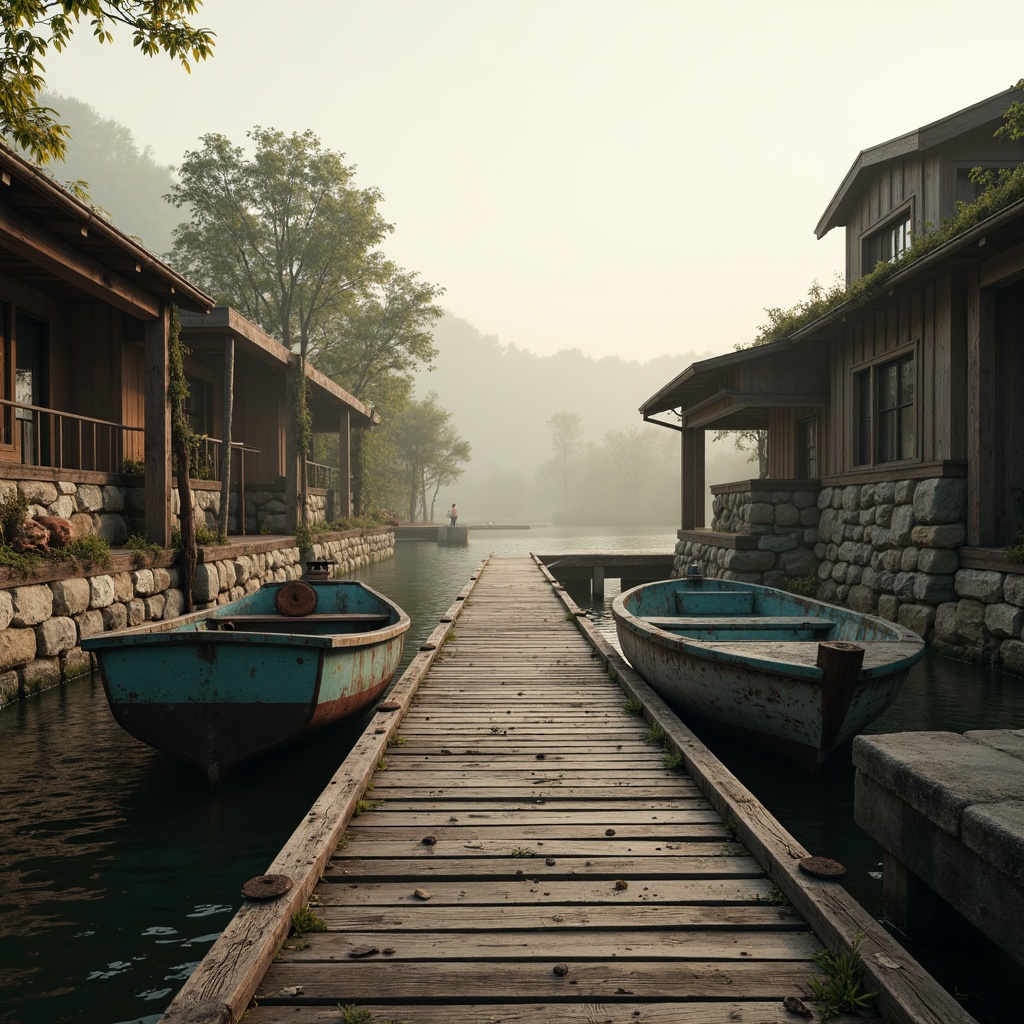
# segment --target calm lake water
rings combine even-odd
[[[360,724],[240,773],[219,791],[211,791],[197,775],[122,733],[109,713],[99,680],[81,680],[0,711],[0,1023],[5,1024],[153,1024],[240,904],[239,887],[250,877],[263,873],[359,735]],[[674,529],[580,530],[546,528],[523,531],[474,531],[466,548],[443,548],[431,543],[399,543],[395,557],[355,574],[402,604],[414,623],[406,645],[410,658],[485,556],[619,550],[671,551]],[[874,913],[881,907],[880,850],[854,823],[852,767],[843,758],[814,780],[773,761],[711,740],[712,747],[799,840],[813,852],[842,860],[848,866],[847,887]],[[896,703],[869,731],[992,728],[1024,723],[1024,680],[928,657],[915,670]],[[1003,1024],[1018,1021],[1022,971],[971,932],[953,946],[912,951],[949,986],[968,996],[968,1007],[979,1020]],[[611,635],[614,631],[607,608],[618,587],[609,580],[604,606],[591,608],[592,617]]]

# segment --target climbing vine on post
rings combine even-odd
[[[179,497],[180,530],[181,540],[179,563],[180,585],[183,595],[185,613],[193,610],[193,586],[196,574],[197,558],[196,528],[190,486],[191,454],[194,442],[194,435],[186,414],[186,406],[190,391],[184,371],[184,357],[187,351],[180,339],[180,320],[177,307],[172,307],[168,342],[169,364],[169,378],[168,395],[171,411],[172,450],[177,463],[177,486]]]

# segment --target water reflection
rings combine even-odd
[[[80,681],[0,711],[0,878],[0,1021],[4,1024],[118,1024],[153,1023],[237,908],[241,883],[266,869],[359,735],[361,723],[302,748],[246,768],[216,793],[195,773],[123,733],[110,715],[98,681]],[[666,530],[472,532],[468,548],[443,548],[428,542],[400,544],[396,557],[355,574],[397,601],[413,619],[406,654],[410,659],[485,556],[589,550],[672,550],[674,531]],[[848,886],[869,909],[879,909],[878,849],[852,822],[852,770],[847,759],[838,759],[822,777],[811,780],[788,767],[713,741],[716,751],[798,839],[815,852],[838,857],[849,867]],[[928,657],[915,669],[902,695],[871,730],[991,728],[1024,722],[1024,681]],[[971,1003],[974,1015],[1002,1022],[991,994],[1020,976],[998,956],[978,954],[958,949],[951,965],[925,960],[965,991],[985,992],[988,1001]],[[614,631],[605,607],[591,607],[592,615],[607,632]],[[607,602],[617,590],[608,580]]]

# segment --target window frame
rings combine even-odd
[[[906,251],[912,243],[914,228],[914,201],[912,199],[889,211],[883,217],[873,223],[860,236],[861,277],[870,273],[879,262],[893,262]],[[868,255],[871,244],[896,230],[906,228],[903,248],[897,249],[894,244],[889,255],[880,255],[873,259]]]
[[[820,479],[820,419],[818,415],[803,417],[797,420],[797,457],[796,461],[797,473],[797,478],[803,480],[813,480]]]
[[[921,460],[921,385],[920,340],[904,346],[852,366],[850,373],[851,417],[851,466],[853,470],[913,463]],[[900,409],[908,409],[913,435],[910,454],[890,459],[882,457],[881,445],[883,440],[881,421],[882,413],[895,413],[897,422],[901,420]],[[913,397],[910,402],[898,402],[890,409],[882,410],[880,397],[882,372],[893,366],[898,366],[912,360],[912,377]],[[898,433],[897,448],[901,448]]]

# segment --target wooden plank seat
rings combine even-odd
[[[751,591],[716,590],[709,587],[675,591],[676,612],[683,615],[734,616],[752,614],[754,596]]]
[[[691,617],[679,616],[665,617],[659,616],[643,617],[642,621],[658,628],[670,631],[697,630],[707,631],[752,630],[780,630],[805,629],[823,633],[831,631],[836,624],[830,619],[812,616],[759,616],[750,615],[734,617]]]
[[[303,616],[289,616],[262,613],[260,614],[245,614],[211,615],[208,620],[220,626],[243,626],[247,627],[265,625],[293,624],[298,626],[304,623],[331,624],[357,623],[371,625],[384,625],[390,621],[390,615],[377,613],[313,613]]]

